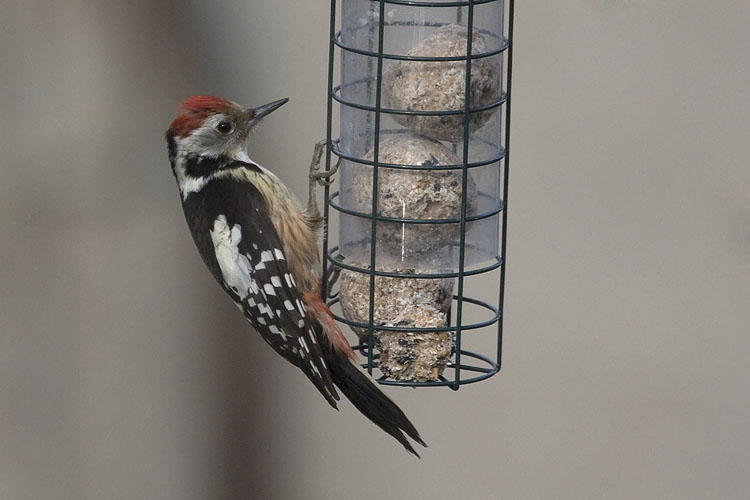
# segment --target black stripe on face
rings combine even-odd
[[[177,144],[174,138],[168,135],[167,134],[168,152],[168,156],[171,164],[174,165],[175,160],[177,155]]]
[[[252,163],[241,162],[226,156],[211,157],[195,154],[191,154],[187,156],[185,163],[185,171],[187,176],[194,178],[199,178],[208,176],[218,171],[235,167],[242,166],[253,171],[260,172],[260,168],[256,165]]]
[[[228,158],[220,156],[221,157],[208,157],[196,154],[191,154],[187,156],[185,163],[185,171],[188,177],[197,178],[205,177],[217,171],[227,167],[232,161]]]

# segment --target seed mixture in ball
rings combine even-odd
[[[397,168],[378,168],[378,216],[415,220],[459,219],[461,214],[463,171],[459,169],[433,170],[416,170]],[[425,259],[426,264],[430,262],[431,256],[444,261],[452,245],[458,245],[460,233],[460,223],[443,223],[439,224],[382,221],[377,224],[378,252],[397,256],[403,260]],[[449,149],[439,142],[419,136],[406,136],[387,139],[381,142],[377,162],[404,166],[455,166],[462,163]],[[354,209],[364,213],[371,212],[373,191],[373,168],[368,166],[356,166],[351,181]],[[472,214],[476,197],[476,186],[469,174],[467,181],[467,213]],[[364,155],[367,160],[373,160],[373,151]],[[369,226],[370,220],[362,219],[362,223]]]
[[[413,111],[463,111],[465,106],[466,61],[396,61],[383,74],[382,93],[385,108]],[[467,49],[468,28],[452,24],[439,28],[408,52],[406,56],[433,57],[465,56]],[[500,67],[498,55],[473,60],[471,64],[470,108],[474,109],[488,105],[498,100],[500,93],[499,73]],[[433,116],[420,116],[393,114],[396,122],[418,134],[440,140],[455,142],[463,138],[464,114]],[[481,112],[472,113],[469,120],[469,131],[473,132],[483,126],[498,108]],[[487,45],[484,36],[475,28],[472,33],[472,56],[487,52]]]
[[[415,332],[389,331],[380,333],[377,337],[377,344],[380,352],[379,367],[384,375],[395,380],[417,382],[438,381],[449,362],[455,348],[455,344],[452,332],[441,331],[431,332]]]
[[[417,270],[384,267],[376,270],[408,275],[403,277],[375,276],[373,324],[377,326],[412,328],[441,328],[446,326],[446,316],[452,302],[453,279],[420,278]],[[447,365],[454,347],[453,332],[427,330],[415,332],[374,330],[374,344],[380,354],[379,367],[383,374],[396,380],[421,382],[438,379]],[[341,273],[340,302],[343,315],[348,320],[365,324],[369,322],[370,274],[343,269]],[[363,342],[367,342],[368,329],[360,327],[351,327]]]

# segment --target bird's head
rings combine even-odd
[[[188,191],[196,190],[190,186],[202,186],[210,175],[236,161],[250,161],[246,151],[246,142],[251,131],[263,118],[287,102],[287,98],[279,100],[254,108],[245,108],[231,101],[213,96],[200,95],[188,97],[180,106],[180,113],[167,130],[166,135],[169,151],[169,159],[184,197]]]
[[[247,139],[252,129],[267,115],[287,102],[286,98],[255,108],[245,108],[231,101],[213,96],[200,95],[188,97],[180,106],[180,114],[172,123],[166,133],[167,140],[173,139],[180,154],[192,154],[208,157],[216,157],[223,156],[236,159],[244,151]]]

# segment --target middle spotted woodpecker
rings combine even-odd
[[[323,222],[312,197],[303,211],[292,194],[276,175],[251,160],[246,151],[247,137],[261,119],[288,101],[283,99],[255,108],[245,108],[233,102],[213,96],[193,96],[183,101],[179,114],[166,133],[170,163],[179,188],[184,213],[193,239],[206,266],[251,324],[274,350],[304,372],[332,407],[336,408],[339,397],[336,387],[369,419],[395,438],[410,452],[419,456],[406,436],[426,447],[416,429],[399,407],[381,391],[374,381],[359,367],[356,356],[320,294],[321,275],[317,234]]]

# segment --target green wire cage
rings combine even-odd
[[[353,347],[363,355],[363,367],[385,385],[446,386],[457,389],[462,385],[486,379],[501,370],[507,215],[513,15],[513,0],[332,0],[329,63],[326,171],[339,166],[339,184],[325,189],[324,294],[337,320],[349,326],[360,340]]]

